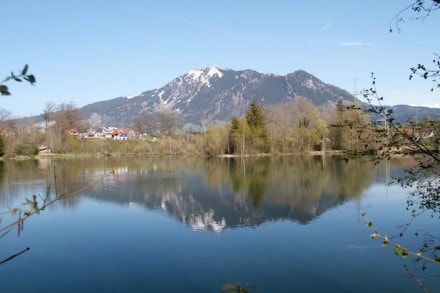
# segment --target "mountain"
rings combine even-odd
[[[107,126],[130,127],[135,116],[166,110],[178,111],[182,122],[189,123],[194,127],[205,125],[209,122],[223,122],[228,121],[234,116],[240,116],[244,114],[252,100],[255,100],[264,106],[284,102],[297,96],[304,96],[308,98],[318,107],[322,107],[328,103],[334,103],[341,99],[352,102],[357,99],[347,91],[323,82],[311,74],[301,70],[285,75],[265,74],[252,70],[244,70],[238,71],[213,67],[192,70],[176,78],[161,88],[147,91],[133,97],[122,97],[93,103],[80,108],[83,116],[97,126]],[[415,119],[429,116],[434,119],[440,120],[440,109],[402,105],[392,107],[396,122],[404,123],[410,118]],[[30,117],[36,122],[42,122],[41,116]],[[381,117],[373,117],[374,120]]]
[[[397,122],[404,123],[410,120],[418,121],[422,119],[427,116],[428,116],[435,120],[440,120],[440,108],[418,107],[406,105],[396,105],[389,108],[393,111],[393,117]]]
[[[150,113],[160,110],[168,110],[179,111],[182,122],[202,125],[208,121],[217,122],[230,120],[232,116],[239,116],[244,114],[253,99],[263,105],[269,105],[284,102],[296,96],[307,96],[316,106],[321,106],[329,102],[335,102],[340,99],[353,101],[354,97],[347,91],[323,82],[314,76],[302,70],[285,75],[265,74],[252,70],[235,71],[230,69],[223,69],[215,67],[200,69],[195,69],[173,80],[161,88],[144,92],[137,96],[131,97],[124,97],[98,102],[84,106],[81,110],[85,117],[89,117],[94,113],[100,114],[105,125],[129,126],[134,116]]]

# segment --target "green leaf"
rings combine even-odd
[[[402,247],[400,245],[396,245],[394,251],[396,255],[400,255],[402,252]]]
[[[23,75],[23,76],[27,74],[28,69],[28,65],[26,64],[22,70],[21,74]]]
[[[24,79],[30,83],[33,84],[37,81],[36,80],[34,76],[34,75],[31,74],[24,77]]]
[[[389,240],[387,236],[385,234],[384,239],[382,243],[383,248],[384,247],[388,246],[389,242]]]
[[[369,236],[374,239],[380,236],[380,235],[378,231],[374,231],[374,233]]]
[[[39,214],[41,209],[38,207],[38,203],[36,201],[33,206],[33,210],[38,214]]]
[[[0,85],[0,91],[1,95],[10,95],[10,92],[8,91],[8,87],[4,85]]]

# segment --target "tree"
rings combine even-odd
[[[374,131],[375,127],[371,122],[370,118],[364,110],[352,104],[343,103],[340,99],[336,105],[336,108],[329,120],[330,126],[330,130],[329,137],[334,149],[348,151],[352,153],[369,153],[376,147]]]
[[[157,112],[157,120],[158,130],[162,135],[166,135],[169,136],[173,134],[175,130],[179,127],[180,121],[179,117],[178,112],[168,111],[160,111],[162,112]]]
[[[55,108],[55,104],[52,102],[47,102],[43,110],[41,115],[44,121],[45,125],[45,131],[47,131],[48,125],[52,118],[52,115]]]
[[[97,113],[94,112],[87,121],[90,126],[90,127],[95,128],[102,126],[102,116]]]
[[[293,141],[296,142],[296,149],[300,151],[309,151],[316,146],[320,145],[322,139],[324,139],[328,131],[327,127],[325,122],[320,116],[319,110],[307,99],[301,101],[303,107],[304,105],[306,109],[302,109],[298,119],[298,123],[292,132]]]
[[[277,150],[283,153],[301,151],[307,151],[317,147],[328,132],[326,122],[321,118],[321,114],[309,99],[299,96],[285,103],[276,105],[269,107],[267,113],[270,136],[271,151]]]
[[[205,134],[205,153],[212,156],[224,154],[227,150],[228,146],[228,133],[226,128],[222,127],[223,128],[213,126],[209,126]]]
[[[290,101],[285,103],[272,105],[267,108],[266,116],[267,118],[267,127],[269,130],[269,137],[270,149],[272,153],[277,151],[282,153],[286,153],[290,151],[288,147],[288,143],[290,140],[290,135],[291,131],[295,124],[294,119],[295,114],[291,112]]]
[[[133,119],[132,125],[134,132],[135,130],[136,135],[140,135],[144,133],[143,117],[141,116],[135,116]]]
[[[80,126],[80,121],[82,120],[82,116],[78,108],[72,103],[62,103],[57,107],[57,111],[55,113],[55,124],[56,134],[58,142],[58,145],[60,149],[63,147],[63,143],[67,140],[68,131],[72,130]]]
[[[137,134],[141,134],[146,133],[152,135],[150,134],[155,134],[159,132],[159,114],[157,113],[150,113],[142,115],[136,116],[133,119],[132,126],[134,130]]]
[[[82,120],[82,116],[78,108],[72,103],[63,103],[59,105],[55,114],[55,119],[58,130],[59,129],[63,132],[70,130],[78,126],[79,121]]]
[[[229,128],[228,137],[228,147],[229,151],[228,152],[232,154],[234,153],[238,153],[240,149],[240,140],[242,131],[241,129],[240,122],[238,118],[234,116],[231,120]]]
[[[345,108],[344,107],[342,100],[340,99],[337,103],[336,107],[336,111],[332,117],[330,118],[331,128],[330,134],[332,138],[330,139],[333,143],[333,147],[337,150],[341,150],[342,148],[343,133],[344,115]]]
[[[268,143],[265,116],[262,108],[256,101],[252,101],[245,115],[247,124],[249,128],[251,140],[252,147],[256,150],[265,152],[267,149]]]
[[[0,108],[0,131],[5,132],[10,128],[12,123],[11,119],[12,115],[11,111],[10,111],[6,109]]]

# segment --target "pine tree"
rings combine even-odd
[[[254,148],[259,151],[267,151],[268,142],[266,125],[265,116],[262,108],[256,101],[252,101],[245,116],[247,124],[249,127],[251,139],[251,142]]]
[[[236,153],[239,149],[239,141],[241,133],[240,124],[240,120],[236,117],[232,117],[229,132],[228,138],[229,140],[229,153]]]

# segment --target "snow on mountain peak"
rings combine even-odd
[[[202,75],[203,77],[204,73],[202,70],[198,69],[192,69],[194,70],[190,70],[187,75],[190,77],[192,77],[193,80],[198,80]]]
[[[209,87],[210,86],[210,82],[209,81],[212,77],[216,76],[220,78],[224,75],[223,74],[218,67],[211,67],[210,68],[200,69],[194,69],[189,71],[186,76],[189,79],[196,82],[199,82]]]
[[[220,78],[224,75],[223,74],[219,69],[220,68],[215,67],[211,67],[208,72],[207,75],[210,77],[212,77],[216,75]]]
[[[192,78],[192,80],[197,80],[201,79],[202,81],[206,81],[215,76],[218,76],[220,79],[223,75],[223,74],[218,67],[213,66],[213,67],[202,69],[196,69],[190,70],[187,74],[187,76]]]

